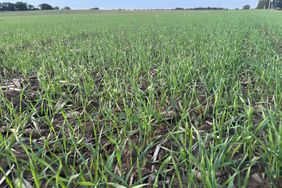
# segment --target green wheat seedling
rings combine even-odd
[[[134,188],[149,187],[248,187],[253,184],[262,187],[281,187],[282,166],[281,85],[282,87],[281,15],[274,11],[219,11],[215,12],[203,11],[107,12],[73,11],[68,13],[62,12],[33,12],[21,14],[2,13],[0,17],[0,187],[130,187]]]

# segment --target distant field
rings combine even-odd
[[[134,12],[86,11],[52,12],[0,13],[0,187],[19,187],[23,185],[35,187],[179,187],[282,187],[282,15],[280,11],[202,11]]]

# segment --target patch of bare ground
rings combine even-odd
[[[14,108],[20,109],[18,108],[24,109],[27,107],[29,102],[35,102],[37,93],[39,90],[39,81],[37,77],[35,76],[30,76],[32,77],[24,78],[20,78],[9,80],[4,80],[4,85],[0,87],[4,94],[4,98],[11,103]]]

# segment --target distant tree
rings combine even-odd
[[[270,0],[259,0],[257,7],[257,9],[268,9],[271,4]]]
[[[180,7],[176,7],[175,10],[186,10],[184,8]]]
[[[67,6],[63,8],[61,9],[63,10],[71,10],[71,8]]]
[[[23,2],[16,2],[15,5],[15,9],[18,11],[27,11],[28,9],[28,4]]]
[[[36,8],[32,5],[28,4],[24,2],[20,2],[20,1],[15,3],[5,2],[1,3],[0,1],[0,11],[24,11],[41,10],[39,9],[44,10],[50,10],[54,9],[51,5],[44,3],[40,5],[39,4],[39,8]]]
[[[248,10],[252,7],[249,5],[245,5],[244,7],[243,5],[243,10]]]
[[[35,7],[34,6],[29,4],[28,6],[28,10],[35,10]]]
[[[90,10],[101,10],[97,7],[93,7],[95,8],[91,8]]]
[[[55,5],[54,10],[60,10],[60,7],[56,6]]]
[[[188,8],[184,10],[229,10],[221,7],[197,7],[195,8]]]
[[[7,2],[5,2],[1,4],[1,10],[4,11],[15,11],[16,9],[15,4]]]
[[[41,10],[53,10],[54,9],[51,5],[44,3],[42,4],[39,5],[39,6]]]
[[[278,9],[282,9],[282,0],[275,0],[271,3],[271,7]]]

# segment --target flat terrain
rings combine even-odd
[[[130,12],[84,11],[52,12],[13,13],[0,13],[0,187],[16,186],[51,187],[184,187],[281,187],[282,163],[282,11],[206,11]]]

